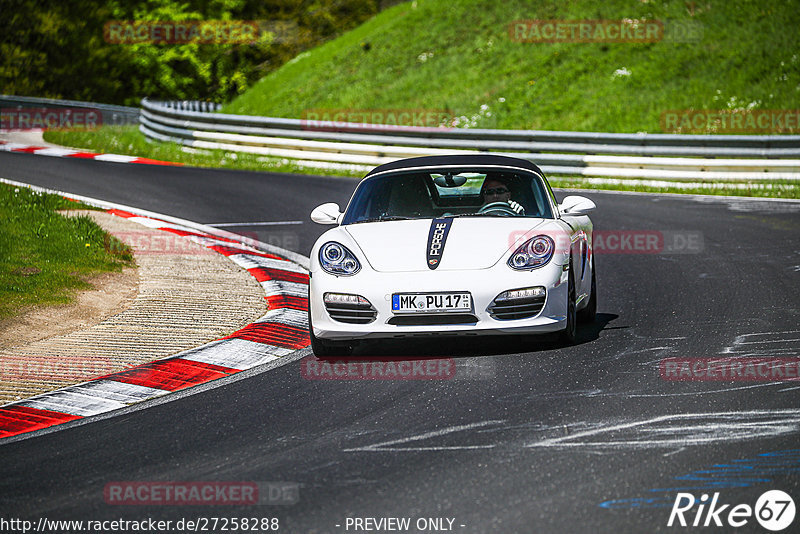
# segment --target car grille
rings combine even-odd
[[[540,313],[545,303],[546,295],[541,296],[515,299],[499,298],[499,297],[494,300],[488,309],[489,314],[494,318],[500,320],[506,320],[523,319],[533,317]]]
[[[394,316],[386,322],[389,324],[400,326],[419,326],[440,325],[463,324],[473,324],[478,322],[477,317],[471,314],[437,314],[435,315],[420,315]]]
[[[332,319],[339,322],[354,324],[367,324],[375,320],[378,311],[369,304],[361,304],[325,303],[326,310]]]

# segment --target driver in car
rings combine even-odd
[[[502,181],[492,178],[487,178],[482,185],[481,194],[484,206],[494,203],[501,202],[507,203],[517,215],[525,215],[525,211],[522,205],[511,199],[511,192],[508,186]]]

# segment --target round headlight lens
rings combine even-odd
[[[342,263],[342,268],[346,273],[351,274],[355,272],[358,268],[358,264],[355,259],[351,258],[346,258]]]
[[[515,267],[522,268],[527,264],[528,258],[527,254],[523,253],[515,253],[512,258],[512,262]]]
[[[534,238],[531,243],[531,249],[534,255],[540,257],[545,256],[550,253],[552,249],[551,242],[549,239],[539,236],[541,237]]]
[[[540,235],[534,237],[527,241],[517,248],[508,260],[508,265],[515,270],[533,269],[544,266],[549,262],[553,255],[555,248],[554,242],[552,238],[546,235]]]
[[[342,246],[336,243],[327,243],[323,249],[322,254],[325,260],[331,263],[335,264],[341,262],[344,257],[344,252]]]
[[[319,251],[319,262],[322,269],[331,274],[335,275],[348,276],[353,275],[360,271],[361,266],[358,260],[352,252],[344,246],[339,243],[331,241],[323,245]]]

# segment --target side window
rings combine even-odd
[[[548,201],[545,195],[547,194],[535,179],[530,181],[531,189],[533,194],[536,210],[537,211],[529,213],[530,216],[543,216],[551,211],[547,207]]]
[[[549,183],[546,179],[542,179],[542,181],[545,185],[547,189],[550,198],[552,202],[553,210],[555,218],[560,218],[560,213],[558,209],[558,203],[555,196]]]

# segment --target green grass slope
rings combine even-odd
[[[796,0],[613,0],[601,2],[592,0],[526,2],[518,0],[418,0],[395,6],[339,38],[303,54],[258,82],[255,86],[224,108],[223,112],[301,118],[304,111],[316,109],[390,110],[407,109],[447,110],[460,118],[461,125],[469,127],[623,132],[661,132],[660,116],[665,110],[750,108],[763,109],[800,109],[800,3]],[[651,43],[613,42],[522,43],[509,38],[508,24],[519,19],[554,20],[653,20],[689,23],[703,32],[698,42],[676,42],[670,38]]]
[[[89,208],[54,194],[39,193],[23,187],[16,187],[0,183],[0,320],[19,314],[29,306],[71,303],[75,290],[92,288],[85,278],[101,272],[120,271],[123,266],[133,266],[133,256],[130,248],[106,232],[88,216],[66,217],[57,211]]]

